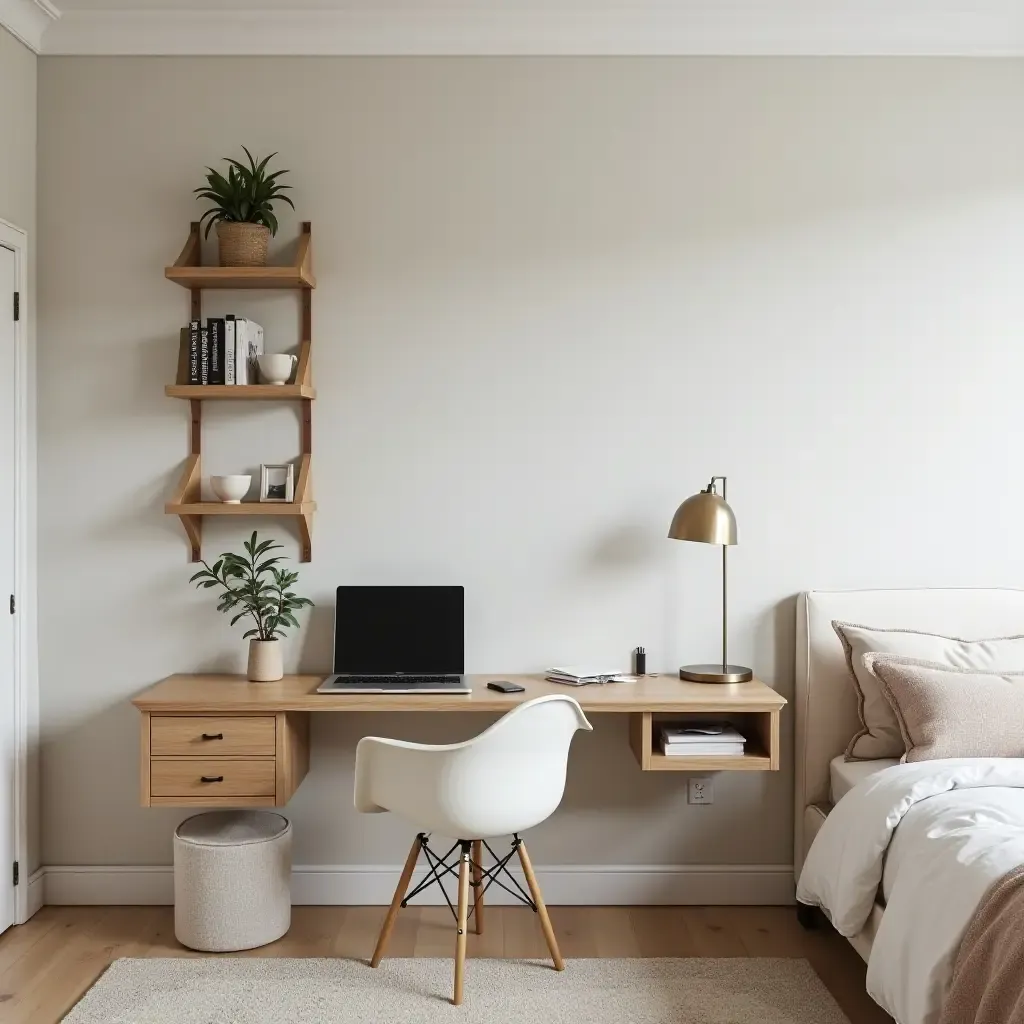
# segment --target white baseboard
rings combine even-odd
[[[27,888],[25,922],[33,916],[45,905],[45,868],[39,868],[28,879]]]
[[[536,869],[545,900],[552,905],[787,905],[795,903],[792,865],[563,865]],[[173,903],[173,868],[160,866],[56,866],[43,868],[46,905],[169,905]],[[297,866],[292,872],[293,905],[387,905],[391,900],[402,866],[350,865],[342,866]],[[495,905],[514,904],[516,900],[494,885],[486,898]],[[415,902],[425,904],[443,904],[442,896],[435,888],[425,891]],[[526,886],[520,873],[515,874],[520,883]],[[424,878],[422,870],[413,881]]]

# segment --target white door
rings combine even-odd
[[[15,462],[15,346],[14,295],[16,288],[16,264],[14,251],[0,244],[0,933],[15,921],[15,901],[13,865],[16,858],[15,829],[15,685],[14,617],[7,606],[14,592],[15,537],[15,497],[14,484]]]

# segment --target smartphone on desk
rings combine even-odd
[[[506,680],[492,680],[487,683],[487,688],[498,692],[507,694],[525,692],[525,687],[519,684]]]

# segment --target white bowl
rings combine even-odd
[[[232,504],[239,504],[248,492],[252,479],[251,475],[227,475],[223,476],[210,476],[211,489],[222,502]]]
[[[283,385],[287,384],[296,366],[297,361],[295,356],[286,354],[265,354],[258,357],[258,363],[260,376],[264,383],[274,385]]]

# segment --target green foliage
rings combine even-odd
[[[208,166],[207,185],[194,190],[197,195],[214,203],[213,207],[202,215],[200,224],[208,218],[205,237],[217,221],[252,223],[267,226],[274,236],[278,230],[278,223],[273,211],[273,204],[277,201],[285,202],[294,209],[294,202],[282,192],[292,186],[278,183],[276,179],[290,171],[282,170],[267,175],[266,170],[268,161],[278,154],[273,153],[257,163],[247,148],[242,146],[249,160],[248,166],[232,158],[224,158],[229,165],[227,178]]]
[[[244,545],[246,558],[230,552],[222,554],[212,567],[203,561],[204,568],[189,579],[202,589],[218,587],[223,589],[217,608],[224,613],[234,612],[231,625],[250,615],[257,624],[245,632],[244,637],[270,641],[286,635],[285,627],[300,628],[293,612],[300,608],[314,605],[311,600],[297,596],[291,589],[298,580],[298,574],[277,567],[284,559],[280,556],[265,557],[270,552],[283,546],[271,540],[259,541],[256,531]]]

